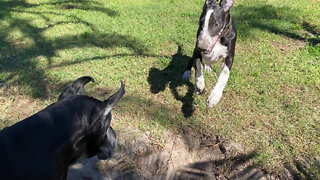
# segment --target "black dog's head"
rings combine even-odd
[[[219,4],[218,5],[217,0],[206,0],[205,5],[204,3],[203,11],[200,17],[199,27],[197,35],[197,48],[202,52],[206,54],[211,53],[213,47],[218,40],[218,39],[225,27],[229,22],[230,18],[229,12],[233,4],[233,0],[221,0]]]
[[[122,96],[124,95],[125,91],[123,82],[121,80],[121,86],[117,93],[116,93],[107,99],[106,101],[102,102],[102,111],[104,111],[104,113],[100,116],[98,121],[100,121],[101,125],[101,129],[100,133],[96,134],[101,137],[102,137],[99,143],[97,140],[97,147],[98,151],[97,154],[99,159],[107,159],[111,157],[115,151],[116,149],[116,134],[112,127],[110,125],[112,117],[111,112],[111,110],[115,104],[119,101]],[[100,131],[96,131],[94,132],[98,132]]]
[[[73,123],[79,127],[73,138],[73,147],[75,154],[71,161],[73,162],[80,159],[85,158],[91,157],[97,154],[99,159],[105,159],[110,158],[113,154],[116,148],[116,133],[110,125],[112,117],[111,115],[111,111],[113,107],[120,99],[124,95],[125,91],[123,82],[121,80],[121,86],[119,90],[105,101],[100,101],[94,98],[83,95],[84,89],[84,85],[91,81],[94,81],[92,77],[86,76],[78,79],[65,88],[65,89],[61,94],[58,102],[64,103],[68,101],[73,103],[77,103],[79,108],[82,111],[79,116],[78,121]]]

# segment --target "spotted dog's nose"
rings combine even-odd
[[[205,52],[206,50],[206,49],[202,47],[198,47],[198,50],[201,52]]]
[[[207,44],[208,44],[205,39],[204,39],[201,37],[200,36],[197,43],[197,47],[200,52],[203,52],[207,50],[208,46]]]

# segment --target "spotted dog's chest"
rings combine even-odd
[[[227,48],[228,47],[223,45],[219,42],[217,42],[212,51],[210,54],[207,54],[201,53],[202,57],[202,63],[208,65],[210,65],[217,62],[220,58],[224,58],[227,57],[228,52]]]

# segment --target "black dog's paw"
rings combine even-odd
[[[198,95],[202,95],[205,94],[206,90],[204,89],[201,91],[200,89],[196,89],[195,93]]]

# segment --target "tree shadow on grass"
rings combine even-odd
[[[194,110],[192,105],[194,100],[193,96],[194,92],[194,85],[189,82],[182,82],[182,75],[190,58],[189,56],[183,55],[183,51],[181,46],[179,44],[178,48],[177,53],[173,55],[169,65],[165,69],[161,70],[155,68],[151,68],[149,72],[148,81],[150,85],[150,91],[154,94],[158,93],[165,90],[166,86],[169,85],[169,87],[176,100],[180,100],[183,104],[182,108],[182,112],[186,118],[192,116]],[[189,87],[185,96],[180,95],[177,89],[185,84]]]
[[[212,160],[202,161],[196,162],[186,166],[185,168],[181,168],[174,172],[172,179],[178,180],[187,179],[259,179],[267,176],[263,171],[261,171],[258,166],[253,165],[252,159],[258,154],[254,152],[252,152],[247,154],[239,155],[224,159],[218,160]]]
[[[312,36],[312,37],[308,39],[308,41],[310,45],[316,47],[314,46],[318,46],[320,49],[320,27],[318,27],[318,28],[313,25],[311,25],[311,24],[307,22],[303,22],[302,25],[305,30],[309,32]]]
[[[0,14],[0,20],[5,22],[5,26],[0,27],[0,81],[8,85],[15,85],[27,87],[30,91],[31,96],[35,98],[40,98],[44,99],[48,97],[48,91],[47,86],[50,81],[56,82],[53,78],[46,75],[46,69],[52,67],[52,58],[58,55],[58,51],[68,49],[82,47],[98,47],[102,48],[117,47],[127,47],[132,50],[135,54],[139,54],[143,53],[145,48],[139,41],[128,36],[122,35],[115,33],[104,33],[98,32],[97,28],[89,22],[83,20],[75,15],[70,15],[70,9],[80,9],[92,12],[99,12],[107,14],[109,16],[116,16],[118,12],[101,6],[99,2],[92,1],[88,2],[83,0],[79,1],[68,0],[45,3],[33,4],[23,0],[18,1],[1,1],[0,4],[1,9]],[[61,24],[81,24],[88,27],[91,31],[76,35],[68,35],[62,36],[52,39],[46,37],[43,33],[47,30]],[[19,16],[13,16],[12,13],[18,13],[28,14],[34,16],[40,20],[44,20],[46,26],[41,28],[36,26],[29,20]],[[37,58],[45,58],[47,62],[47,67],[42,67],[38,65]],[[11,32],[20,31],[23,39],[15,39],[11,37]],[[50,19],[50,14],[67,19],[62,21],[54,22]],[[37,7],[49,4],[51,8],[42,11],[32,8]],[[28,38],[32,45],[24,45],[24,38]],[[54,9],[59,9],[59,12],[55,12]]]
[[[319,43],[319,35],[320,33],[319,28],[297,15],[299,12],[293,10],[289,7],[276,7],[272,5],[268,5],[261,2],[256,5],[240,5],[233,9],[233,18],[235,21],[238,33],[240,37],[247,38],[253,36],[252,30],[257,29],[265,30],[272,33],[281,35],[292,39],[301,41],[305,41],[314,46]],[[310,36],[308,38],[306,35],[307,32]],[[306,33],[301,33],[302,32],[298,30],[302,30]],[[300,29],[295,27],[302,27]]]
[[[106,14],[109,16],[114,16],[118,15],[118,12],[111,9],[110,8],[102,7],[102,3],[94,1],[80,0],[62,0],[51,2],[30,3],[24,0],[16,0],[12,1],[1,1],[0,4],[1,9],[0,18],[1,19],[4,17],[9,15],[11,11],[20,11],[18,10],[14,8],[29,8],[43,6],[47,5],[52,6],[55,8],[64,9],[74,9],[90,11],[99,12]],[[21,10],[21,12],[29,12],[25,10]],[[41,13],[43,12],[38,12]]]

